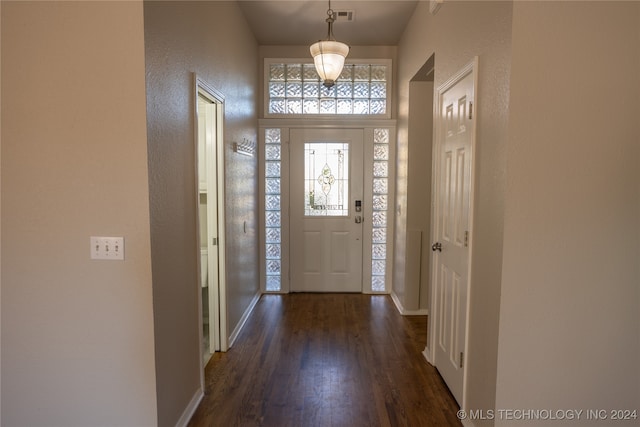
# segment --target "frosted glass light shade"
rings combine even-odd
[[[320,41],[310,46],[310,52],[314,60],[315,67],[325,86],[329,87],[333,86],[341,73],[344,65],[345,59],[349,52],[349,48],[346,44],[332,40]]]

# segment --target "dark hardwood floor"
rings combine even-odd
[[[397,311],[390,297],[355,294],[289,294],[285,295],[264,295],[258,303],[233,347],[226,353],[216,353],[206,368],[206,395],[189,423],[191,427],[210,426],[326,427],[393,426],[460,426],[456,413],[458,406],[436,370],[428,364],[421,353],[426,343],[426,316],[403,317]]]

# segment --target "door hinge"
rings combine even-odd
[[[463,368],[464,362],[464,353],[462,352],[460,352],[460,368]]]
[[[464,236],[464,247],[468,247],[469,239],[469,232],[467,231],[465,231]]]
[[[473,118],[473,102],[469,102],[469,120],[472,120]]]
[[[212,240],[212,244],[213,246],[217,246],[218,244],[218,239],[217,237],[213,237]]]

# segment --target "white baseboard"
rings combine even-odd
[[[254,296],[248,307],[245,311],[243,315],[238,323],[230,335],[228,341],[228,347],[231,348],[236,339],[240,333],[246,322],[249,316],[260,298],[262,294],[259,292],[254,295]]]
[[[406,310],[395,293],[393,291],[390,295],[396,307],[400,313],[400,314],[404,316],[419,315],[428,315],[429,312],[428,309],[410,310]]]
[[[406,316],[419,316],[417,315],[423,316],[427,316],[429,312],[428,309],[420,309],[418,310],[404,310],[404,312],[402,314]]]
[[[431,360],[431,353],[427,346],[425,348],[422,353],[427,362],[431,365],[434,366],[432,361]]]
[[[400,314],[402,314],[404,308],[403,307],[403,306],[399,300],[399,299],[395,293],[396,292],[391,292],[391,297],[396,307]]]
[[[198,389],[184,411],[182,415],[176,424],[176,427],[186,427],[194,413],[204,396],[203,389]],[[229,347],[231,347],[241,331],[247,320],[261,296],[261,292],[257,292],[254,296],[245,312],[229,337]]]
[[[188,424],[194,413],[204,396],[203,389],[198,389],[189,403],[183,412],[182,416],[180,418],[176,423],[176,427],[186,427]]]

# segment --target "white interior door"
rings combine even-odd
[[[432,247],[434,272],[434,327],[432,331],[435,337],[435,364],[456,399],[462,404],[464,375],[464,365],[470,256],[469,250],[470,214],[472,175],[471,171],[472,163],[474,75],[471,71],[456,78],[450,85],[439,92],[439,109],[437,117],[437,190],[434,219],[437,223],[435,230],[436,241]]]
[[[224,146],[222,142],[224,109],[224,99],[222,95],[203,81],[196,77],[196,117],[197,133],[196,137],[197,151],[197,164],[198,202],[197,219],[199,228],[198,239],[200,254],[198,265],[201,291],[200,306],[202,341],[201,339],[202,361],[201,382],[204,387],[204,367],[214,351],[227,351],[225,291],[225,283],[224,174]]]
[[[201,274],[204,348],[206,360],[213,353],[220,350],[220,322],[219,297],[218,220],[217,168],[216,153],[217,129],[217,105],[204,94],[198,93],[198,163],[199,217],[201,258],[200,256]]]
[[[363,214],[363,131],[359,129],[291,129],[290,148],[290,227],[291,290],[299,292],[362,292]]]

